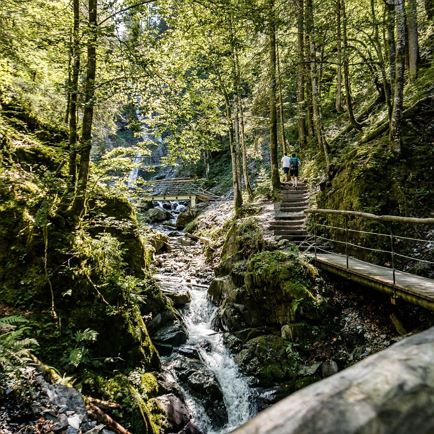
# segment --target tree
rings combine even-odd
[[[407,0],[406,15],[408,42],[409,75],[410,81],[416,80],[419,55],[418,28],[417,23],[417,7],[416,0]]]
[[[82,131],[78,153],[80,158],[76,192],[71,207],[72,215],[77,216],[83,211],[87,189],[88,178],[89,176],[90,154],[92,145],[92,134],[94,110],[95,102],[94,98],[95,94],[95,84],[97,61],[98,24],[97,17],[97,0],[88,0],[88,30],[87,53],[86,74],[84,96],[84,108],[82,126]]]
[[[80,5],[79,0],[73,0],[73,23],[71,53],[71,58],[72,70],[70,74],[70,79],[68,88],[69,98],[68,116],[69,120],[69,169],[70,183],[75,189],[77,167],[76,162],[77,133],[78,101],[80,65]]]
[[[405,71],[405,17],[404,0],[395,0],[396,34],[397,34],[396,49],[396,63],[394,77],[395,75],[393,107],[390,125],[390,131],[389,136],[393,151],[400,154],[401,148],[401,128],[403,108],[404,73]]]
[[[305,102],[305,55],[304,38],[305,40],[304,31],[304,0],[298,0],[297,3],[297,109],[298,131],[298,139],[301,146],[305,145],[306,141],[306,125],[305,121],[306,117]]]
[[[275,195],[280,187],[280,182],[278,162],[278,132],[276,96],[277,94],[277,68],[276,45],[276,21],[274,0],[270,0],[269,5],[268,25],[269,63],[269,93],[270,127],[270,149],[271,171],[271,177],[273,192]]]

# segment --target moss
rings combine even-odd
[[[264,242],[262,229],[254,217],[250,217],[232,222],[223,245],[220,264],[217,268],[217,272],[219,275],[224,274],[228,274],[231,270],[234,264],[244,259],[248,258],[253,254],[261,250],[264,246]]]
[[[113,411],[114,418],[120,421],[129,430],[134,433],[141,433],[148,434],[160,432],[161,424],[163,421],[161,410],[150,402],[146,394],[140,393],[132,383],[132,379],[123,374],[118,374],[111,378],[107,378],[89,373],[83,384],[84,391],[90,390],[93,394],[97,394],[107,401],[119,403],[121,407]],[[153,374],[149,374],[147,384],[151,375]]]
[[[188,233],[192,233],[196,231],[194,230],[197,230],[199,225],[198,220],[196,217],[195,219],[185,225],[184,232]]]
[[[140,380],[140,391],[147,396],[156,396],[158,392],[158,383],[156,378],[154,374],[147,372],[146,372],[141,375]]]
[[[249,375],[253,375],[258,378],[262,385],[270,385],[277,381],[279,382],[289,380],[295,377],[299,369],[300,358],[296,350],[289,346],[287,341],[278,336],[272,335],[263,335],[254,338],[245,343],[242,350],[235,356],[236,360]]]

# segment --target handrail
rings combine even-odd
[[[395,240],[399,239],[417,242],[432,242],[429,240],[423,240],[419,238],[411,238],[407,236],[401,236],[394,234],[392,223],[430,224],[434,224],[434,218],[421,218],[386,215],[377,215],[369,213],[353,211],[326,209],[307,209],[304,213],[314,215],[327,214],[344,216],[344,222],[342,226],[322,224],[317,222],[313,218],[313,230],[315,254],[315,258],[317,258],[317,250],[324,250],[320,247],[317,247],[317,240],[325,240],[345,246],[346,269],[349,270],[349,247],[362,249],[390,255],[392,274],[393,272],[393,298],[396,298],[396,279],[395,275],[396,269],[396,257],[400,257],[429,264],[434,264],[432,261],[409,256],[396,251]],[[377,233],[369,231],[356,230],[349,227],[349,218],[353,216],[390,223],[389,228],[389,233]],[[390,239],[390,250],[386,250],[378,248],[373,248],[352,243],[349,238],[349,233],[361,233],[378,236],[386,237]],[[334,239],[322,236],[316,232],[318,227],[323,227],[327,229],[335,230],[344,232],[344,240]]]
[[[434,218],[422,218],[410,217],[387,215],[381,215],[379,216],[374,214],[356,211],[337,210],[327,209],[309,209],[304,211],[305,213],[330,214],[334,214],[352,216],[356,216],[363,217],[375,220],[385,221],[392,222],[409,223],[420,224],[434,224]]]

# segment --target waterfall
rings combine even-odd
[[[139,164],[142,158],[141,154],[136,154],[133,161],[134,165],[129,174],[129,176],[127,182],[127,186],[129,189],[134,187],[139,173]]]
[[[245,379],[241,374],[232,356],[224,344],[222,335],[211,328],[211,320],[217,308],[208,300],[206,288],[193,287],[191,291],[192,299],[185,316],[185,320],[189,335],[189,339],[186,345],[193,346],[197,348],[204,363],[209,369],[213,371],[219,383],[223,393],[224,401],[228,414],[228,424],[220,431],[213,431],[208,419],[201,410],[196,408],[194,412],[198,420],[194,421],[206,432],[216,434],[228,433],[245,422],[256,413],[252,393]],[[203,350],[204,339],[209,345],[210,350]]]

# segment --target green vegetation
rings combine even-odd
[[[178,225],[206,239],[208,260],[219,260],[211,294],[216,301],[226,300],[218,313],[229,329],[272,327],[271,339],[249,335],[239,361],[247,367],[256,351],[255,373],[268,381],[273,378],[294,380],[300,353],[289,341],[309,338],[326,306],[315,285],[316,271],[293,250],[282,251],[264,239],[262,229],[254,217],[258,200],[279,198],[279,159],[284,152],[298,152],[302,158],[302,176],[317,193],[312,199],[318,207],[365,211],[378,214],[428,216],[434,208],[432,181],[434,164],[433,123],[434,34],[432,1],[337,0],[281,2],[274,0],[158,0],[138,2],[131,0],[42,1],[2,0],[0,11],[0,307],[7,315],[0,319],[0,367],[9,376],[32,351],[43,361],[71,378],[85,391],[123,404],[118,416],[135,432],[156,432],[166,423],[156,402],[155,371],[160,370],[160,360],[146,326],[156,316],[174,318],[173,308],[151,277],[154,253],[168,249],[168,238],[149,229],[132,204],[144,193],[143,178],[162,165],[158,176],[206,178],[198,183],[219,195],[233,196],[233,205],[218,222],[189,211]],[[391,227],[354,219],[353,229],[390,231]],[[381,249],[389,239],[379,242],[364,232],[357,240]],[[138,169],[138,180],[128,179],[132,169]],[[416,236],[426,238],[429,228],[423,227]],[[326,222],[336,224],[338,219],[330,217]]]

